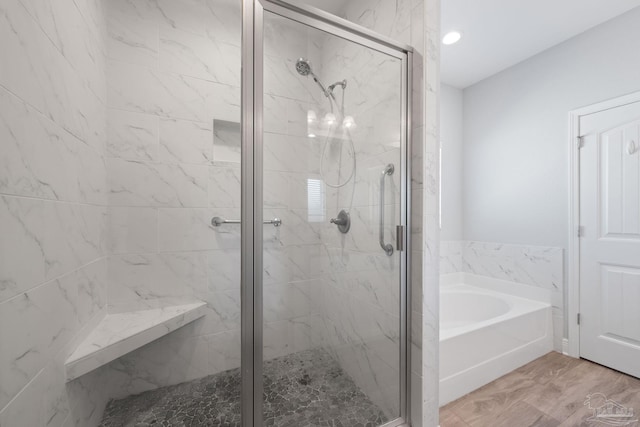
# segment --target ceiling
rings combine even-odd
[[[586,30],[626,12],[635,7],[640,6],[640,0],[474,0],[442,0],[442,34],[455,30],[463,34],[461,41],[451,46],[442,45],[441,66],[441,73],[442,82],[458,88],[464,88],[471,85],[568,39]]]

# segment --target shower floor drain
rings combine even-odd
[[[266,362],[264,366],[265,409],[264,426],[292,427],[337,426],[349,426],[374,427],[385,423],[388,419],[384,414],[356,385],[325,350],[314,349],[292,354]],[[182,384],[162,388],[110,402],[105,412],[101,427],[187,426],[192,427],[214,426],[218,427],[240,427],[240,370],[235,369]]]

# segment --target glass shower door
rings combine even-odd
[[[334,32],[330,26],[276,9],[264,11],[262,54],[262,108],[262,173],[255,181],[262,191],[262,275],[261,280],[263,417],[264,425],[287,426],[318,425],[385,425],[404,416],[406,376],[405,330],[404,255],[401,246],[404,232],[406,169],[403,159],[406,146],[406,56],[342,31]]]

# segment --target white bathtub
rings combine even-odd
[[[545,291],[523,285],[466,274],[458,273],[441,277],[440,323],[440,406],[450,402],[553,350],[553,341],[551,305]]]

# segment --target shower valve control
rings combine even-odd
[[[329,222],[338,226],[338,230],[345,235],[349,231],[350,227],[350,216],[345,210],[341,210],[339,213],[337,218],[332,218]]]

